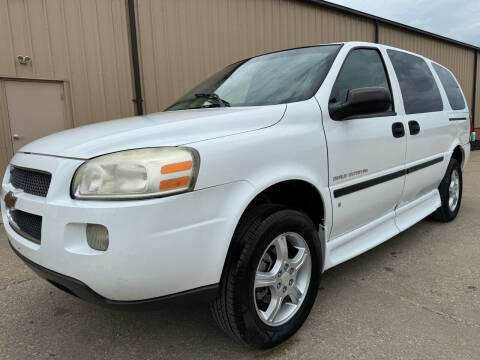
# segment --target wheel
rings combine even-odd
[[[460,164],[457,160],[452,158],[448,166],[444,177],[438,188],[440,193],[441,201],[441,206],[432,214],[432,218],[444,222],[449,222],[456,218],[461,204],[463,184],[462,172]]]
[[[232,241],[237,245],[227,261],[218,296],[212,303],[212,312],[217,323],[226,333],[242,343],[255,348],[264,349],[273,347],[284,341],[297,331],[306,319],[314,303],[319,285],[321,269],[321,245],[317,230],[311,220],[301,212],[272,205],[266,205],[249,211],[239,224]]]

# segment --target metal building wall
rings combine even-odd
[[[374,41],[374,24],[371,20],[310,4],[303,1],[271,0],[137,0],[138,13],[139,42],[146,113],[162,110],[176,99],[203,79],[230,63],[259,54],[287,48],[330,42],[354,40]]]
[[[0,78],[38,79],[64,81],[66,90],[68,114],[72,127],[120,117],[134,115],[132,82],[126,5],[124,0],[0,0]],[[0,95],[0,172],[3,170],[12,154],[12,148],[5,105]],[[20,65],[16,59],[17,55],[29,55],[33,61],[28,65]]]
[[[449,69],[454,73],[462,88],[468,103],[470,110],[473,104],[473,75],[475,51],[471,49],[420,34],[397,28],[384,24],[380,24],[379,29],[379,42],[384,44],[393,46],[420,54],[429,58],[443,65]]]
[[[476,81],[476,94],[475,99],[476,97],[474,120],[474,127],[476,128],[480,128],[480,51],[477,51],[477,65],[476,76],[477,74]]]

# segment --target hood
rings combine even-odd
[[[21,148],[20,152],[86,159],[113,152],[139,148],[166,146],[177,146],[254,130],[270,126],[281,120],[286,109],[286,105],[272,105],[272,106],[204,109],[164,112],[103,122],[67,130],[39,139]]]

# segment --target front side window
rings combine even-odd
[[[255,57],[238,63],[232,64],[206,80],[185,95],[167,109],[168,111],[221,106],[256,106],[288,103],[306,100],[314,96],[324,79],[336,55],[340,45],[326,45],[288,50]],[[218,97],[220,100],[211,97]]]
[[[463,97],[462,92],[457,82],[452,74],[446,69],[438,64],[432,63],[433,67],[439,78],[445,91],[452,110],[461,110],[465,109],[466,105]]]
[[[403,52],[389,49],[387,52],[394,68],[400,86],[406,114],[411,114],[443,111],[443,104],[439,90],[434,78],[426,62],[420,57]]]
[[[388,78],[386,72],[380,53],[374,49],[364,49],[363,48],[353,50],[349,53],[340,71],[332,90],[329,102],[332,104],[341,104],[346,102],[349,90],[370,87],[383,87],[390,91]],[[389,109],[391,112],[393,109]]]

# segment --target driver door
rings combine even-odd
[[[405,178],[404,170],[406,147],[405,127],[401,116],[396,116],[395,103],[398,98],[398,87],[392,88],[381,50],[377,48],[362,48],[352,48],[345,58],[330,92],[329,105],[338,105],[346,102],[349,90],[370,87],[383,87],[389,90],[394,102],[389,110],[382,113],[374,113],[351,116],[342,120],[333,120],[328,110],[323,107],[325,133],[328,146],[329,180],[333,209],[333,224],[330,236],[332,240],[368,224],[375,227],[385,223],[394,225],[394,210],[401,199]]]

